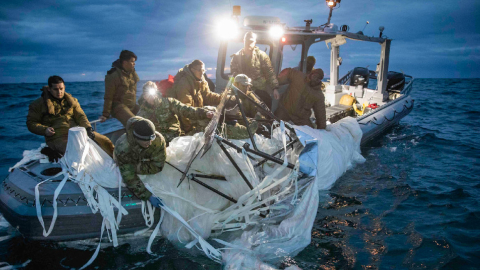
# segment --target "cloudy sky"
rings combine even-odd
[[[50,75],[57,74],[69,81],[101,81],[122,49],[133,50],[138,56],[136,70],[142,80],[166,78],[170,74],[175,75],[177,70],[197,58],[203,60],[208,68],[215,68],[219,41],[215,32],[216,20],[231,14],[232,5],[242,5],[242,16],[251,15],[277,16],[289,26],[301,26],[304,19],[313,19],[314,27],[325,23],[328,15],[328,9],[322,0],[266,0],[142,1],[92,1],[86,0],[66,1],[16,1],[2,1],[0,8],[0,83],[45,82]],[[386,35],[393,39],[391,51],[390,70],[402,71],[418,78],[480,78],[480,0],[343,0],[340,9],[334,10],[332,22],[338,25],[347,24],[353,33],[363,29],[367,20],[371,23],[364,30],[365,35],[378,35],[378,26],[384,26]],[[378,60],[379,46],[357,48],[348,43],[340,48],[344,61],[341,74],[356,66],[375,65]],[[328,70],[328,51],[318,48],[311,52],[317,57],[317,67]],[[214,76],[214,69],[208,72]]]

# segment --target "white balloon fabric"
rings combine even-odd
[[[62,167],[62,171],[53,178],[63,173],[64,177],[55,191],[53,200],[54,214],[48,231],[46,230],[41,213],[41,207],[39,190],[39,186],[44,183],[52,180],[48,179],[38,184],[35,189],[37,216],[44,230],[44,236],[46,237],[52,232],[57,216],[57,198],[61,191],[67,180],[70,179],[77,183],[83,192],[93,213],[100,212],[104,219],[102,225],[100,239],[102,238],[104,230],[107,229],[111,233],[113,245],[118,246],[117,232],[122,215],[127,215],[128,213],[121,205],[121,193],[122,179],[119,169],[111,157],[107,154],[93,141],[88,137],[85,128],[80,127],[69,128],[68,141],[65,154],[59,162]],[[110,194],[104,188],[119,188],[119,199],[118,201]],[[101,240],[93,256],[81,269],[85,268],[92,263],[98,254],[100,247]],[[114,208],[118,208],[118,214],[115,218]]]
[[[318,190],[328,190],[344,172],[355,164],[365,161],[360,152],[360,144],[362,132],[356,120],[352,118],[345,118],[323,130],[315,130],[308,127],[295,126],[295,132],[302,144],[295,147],[283,150],[289,162],[295,165],[294,169],[268,161],[259,168],[254,168],[255,161],[251,161],[245,152],[239,152],[227,146],[228,152],[255,189],[251,190],[216,142],[203,158],[196,158],[188,173],[224,176],[228,181],[223,181],[203,178],[199,180],[235,199],[237,203],[231,202],[199,184],[187,179],[177,188],[181,173],[167,164],[159,174],[142,177],[143,181],[149,185],[154,194],[161,198],[170,209],[180,215],[203,239],[210,238],[225,246],[222,256],[222,261],[228,269],[262,268],[271,269],[264,263],[276,263],[286,256],[294,256],[309,244],[311,239],[311,231],[318,207]],[[201,134],[189,137],[180,137],[173,140],[167,150],[167,161],[180,170],[184,170],[193,150],[202,139]],[[174,243],[191,248],[197,244],[198,238],[185,229],[179,220],[167,214],[161,225],[161,234]],[[256,145],[262,151],[270,154],[285,147],[285,134],[277,127],[269,140],[255,134]],[[244,141],[233,141],[239,146],[244,145]]]

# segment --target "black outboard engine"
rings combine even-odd
[[[405,85],[405,77],[403,73],[396,72],[392,71],[389,71],[387,74],[387,91],[392,92],[399,92],[403,90]]]
[[[350,85],[353,86],[362,85],[364,89],[368,87],[369,79],[369,71],[367,68],[361,67],[358,67],[354,68],[350,77]]]

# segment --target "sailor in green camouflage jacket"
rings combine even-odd
[[[166,158],[166,143],[164,138],[160,133],[155,131],[155,126],[151,121],[138,116],[134,116],[127,121],[126,128],[126,134],[124,134],[116,141],[114,152],[114,159],[119,167],[123,181],[132,192],[141,200],[149,200],[153,205],[158,204],[150,191],[148,191],[138,175],[148,175],[155,174],[162,171]]]
[[[141,105],[140,109],[137,115],[148,119],[154,123],[156,130],[160,132],[165,138],[167,145],[175,138],[184,135],[181,129],[179,117],[200,120],[214,117],[213,116],[214,112],[201,108],[197,108],[186,105],[173,98],[162,97],[154,82],[149,81],[143,85],[143,92],[139,102]]]

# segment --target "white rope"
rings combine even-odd
[[[105,225],[105,218],[102,223],[101,229],[101,233],[98,246],[97,247],[94,253],[88,262],[79,269],[80,270],[84,269],[90,265],[95,260],[98,255],[101,245],[101,243],[103,236]]]
[[[153,241],[157,235],[159,231],[160,227],[164,217],[164,211],[160,210],[160,215],[161,215],[158,223],[150,237],[147,246],[147,250],[146,248],[147,253],[152,255],[153,253],[151,250],[151,246],[153,242]]]
[[[221,263],[221,253],[212,246],[201,237],[178,213],[164,204],[160,206],[163,210],[171,215],[175,218],[189,231],[191,235],[197,239],[198,239],[198,243],[203,252],[205,253],[207,257],[219,263]],[[146,188],[154,195],[156,196],[154,192],[151,187],[147,184],[145,184]]]
[[[51,178],[43,181],[36,185],[35,188],[35,195],[36,207],[37,217],[43,229],[43,233],[44,237],[47,237],[52,231],[58,215],[57,210],[57,199],[60,192],[63,188],[65,184],[68,179],[68,173],[66,173],[66,170],[62,163],[62,171]],[[41,208],[39,189],[39,186],[44,183],[50,181],[61,174],[65,174],[63,179],[55,190],[52,205],[53,203],[54,212],[51,223],[47,232],[45,229],[45,226],[42,215]]]

